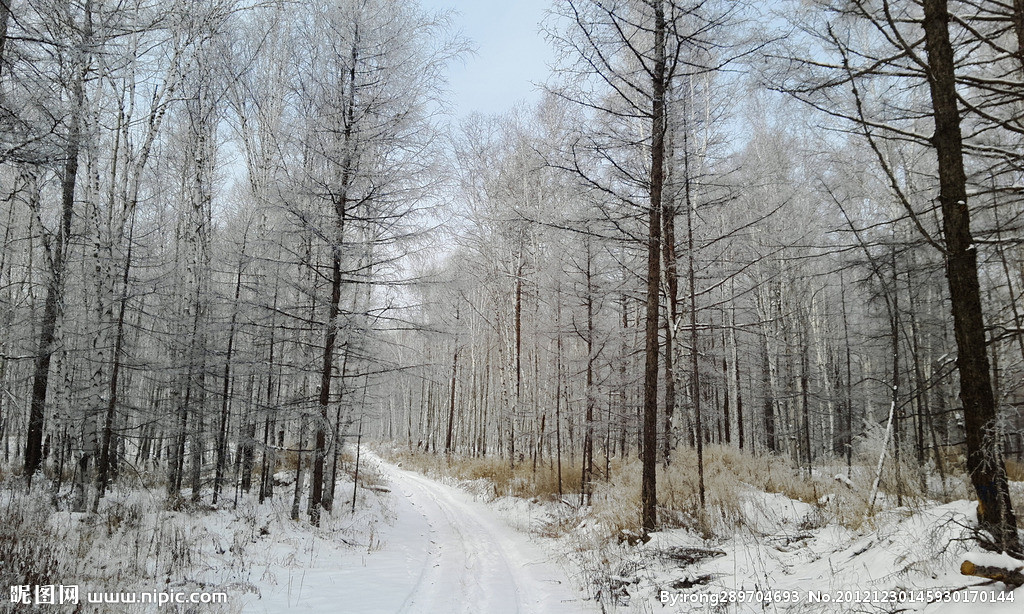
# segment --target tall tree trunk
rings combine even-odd
[[[302,415],[300,422],[299,435],[297,441],[295,479],[290,517],[294,521],[298,521],[300,517],[300,512],[301,496],[304,489],[305,474],[304,473],[304,461],[303,454],[306,440],[307,422],[307,417]],[[303,387],[305,390],[305,383]]]
[[[676,335],[678,322],[678,289],[679,285],[675,233],[676,204],[672,198],[664,198],[662,208],[663,243],[662,248],[663,253],[666,297],[666,317],[664,326],[666,335],[664,372],[665,376],[664,445],[663,453],[665,466],[670,465],[671,453],[674,448],[673,431],[673,424],[676,405],[675,370]]]
[[[762,323],[762,330],[760,336],[762,376],[761,382],[763,399],[762,412],[765,434],[765,444],[769,453],[773,454],[778,452],[778,448],[776,434],[775,405],[772,382],[769,346],[768,341],[767,323]]]
[[[842,269],[840,269],[840,295],[845,355],[845,383],[844,388],[845,394],[844,399],[845,411],[845,431],[844,444],[848,479],[852,476],[853,411],[852,392],[852,352],[850,343],[849,324],[846,302],[846,288]]]
[[[641,508],[641,524],[645,538],[657,526],[656,498],[658,394],[659,328],[661,210],[663,195],[666,118],[666,60],[665,55],[666,25],[662,0],[656,0],[654,4],[654,63],[652,75],[652,88],[650,202],[648,235],[647,280],[645,330],[645,350]]]
[[[337,480],[339,459],[343,450],[344,438],[341,431],[342,417],[342,400],[340,397],[336,404],[334,421],[332,426],[333,430],[332,437],[332,459],[330,477],[325,482],[323,499],[323,506],[326,511],[330,512],[333,508]],[[342,362],[341,375],[341,388],[339,397],[345,394],[345,382],[348,375],[348,361],[351,354],[346,344]],[[357,303],[357,298],[353,298],[353,312]],[[367,285],[368,292],[371,286]]]
[[[739,364],[739,359],[736,318],[735,278],[730,281],[731,288],[729,344],[732,373],[727,373],[726,377],[730,380],[734,392],[736,429],[738,450],[743,450],[745,445],[743,403],[741,385],[741,372]]]
[[[244,236],[237,270],[234,297],[229,325],[225,361],[222,380],[220,421],[218,425],[214,488],[212,503],[216,505],[223,484],[227,461],[227,456],[231,383],[231,365],[234,343],[243,269],[243,262],[245,250]],[[249,442],[243,442],[252,448],[251,437]]]
[[[902,507],[903,503],[903,486],[901,472],[902,425],[901,416],[902,411],[899,401],[900,387],[901,385],[899,339],[901,325],[900,316],[898,274],[896,255],[894,245],[892,255],[893,276],[890,319],[891,323],[892,379],[892,407],[893,435],[893,464],[895,472],[895,483],[897,494],[897,506]]]
[[[928,79],[936,130],[932,140],[937,154],[940,192],[939,196],[946,252],[946,270],[950,291],[960,385],[960,397],[963,404],[967,451],[967,469],[979,498],[978,513],[980,528],[991,533],[996,548],[1020,553],[1021,548],[1009,493],[1005,466],[994,437],[995,407],[986,343],[977,266],[977,251],[971,232],[962,147],[962,138],[957,96],[954,54],[950,41],[948,4],[946,0],[923,0],[925,43],[929,64]]]
[[[331,298],[329,303],[322,358],[320,387],[318,400],[320,417],[316,428],[314,462],[308,513],[311,523],[319,527],[321,509],[323,505],[323,481],[326,456],[326,427],[329,422],[328,409],[330,399],[335,345],[337,338],[337,320],[340,310],[340,295],[342,282],[341,267],[341,246],[344,241],[350,196],[349,192],[354,166],[352,154],[355,125],[355,110],[357,79],[357,67],[359,63],[359,28],[355,24],[344,93],[343,126],[341,132],[341,146],[345,152],[339,170],[340,176],[336,193],[332,195],[334,203],[334,239],[331,246]]]
[[[594,423],[594,410],[596,402],[596,392],[594,388],[594,364],[595,360],[594,349],[594,292],[592,262],[592,250],[591,239],[589,234],[586,239],[586,269],[585,273],[586,283],[587,334],[586,339],[587,358],[585,400],[585,430],[580,503],[589,505],[592,501],[593,477]]]
[[[688,288],[690,299],[689,303],[690,342],[692,402],[694,413],[694,422],[698,469],[698,486],[700,507],[702,512],[705,506],[704,449],[703,423],[701,401],[701,383],[699,365],[698,347],[695,248],[695,244],[693,227],[694,205],[690,202],[689,177],[689,171],[687,170],[686,184],[687,204],[687,214],[686,218],[687,228],[688,263]],[[689,153],[684,131],[684,157],[688,157]]]
[[[276,426],[276,421],[269,414],[264,418],[263,452],[261,462],[261,478],[259,496],[260,503],[273,496],[274,480],[273,476],[276,471],[277,462],[274,437]],[[274,295],[272,301],[272,306],[266,383],[265,404],[268,412],[274,412],[275,402],[275,388],[279,389],[279,385],[275,387],[274,373],[275,365],[275,343],[276,315],[279,293],[278,283],[275,279]],[[248,479],[243,473],[242,480],[242,487],[246,490]]]
[[[340,294],[342,279],[339,247],[335,245],[332,249],[331,266],[332,270],[331,285],[331,294],[322,356],[320,389],[318,401],[319,411],[315,437],[315,452],[310,497],[308,507],[310,522],[319,527],[323,493],[323,482],[326,451],[326,430],[333,372],[334,353],[337,336],[337,320],[339,312]]]
[[[8,37],[8,31],[11,14],[11,3],[15,0],[0,0],[0,76],[5,71],[6,45]]]
[[[452,369],[451,373],[449,391],[449,404],[448,421],[445,442],[445,454],[450,455],[452,450],[453,440],[453,434],[455,419],[456,397],[456,387],[458,371],[458,360],[459,352],[457,347],[453,353]]]
[[[92,508],[93,512],[97,512],[99,499],[104,496],[111,473],[112,459],[112,447],[115,443],[113,433],[119,389],[122,347],[124,339],[125,315],[129,289],[129,281],[132,259],[134,228],[134,213],[128,235],[128,248],[121,276],[122,291],[119,302],[107,403],[97,466],[97,489]]]
[[[34,474],[40,467],[42,460],[42,447],[46,402],[49,380],[49,373],[56,334],[66,258],[69,250],[81,139],[81,115],[84,102],[84,83],[86,66],[83,66],[71,88],[74,101],[69,123],[64,165],[61,181],[61,210],[59,230],[53,240],[46,242],[50,258],[50,278],[47,290],[38,340],[38,348],[34,364],[32,390],[24,456],[24,470],[26,481],[30,486]]]
[[[239,492],[250,493],[252,485],[252,476],[255,463],[255,446],[257,423],[255,417],[249,412],[244,412],[238,434],[238,442],[236,448],[236,480],[238,484],[235,490],[235,504],[236,506]],[[255,393],[255,373],[250,372],[246,382],[244,397],[250,405]],[[230,433],[230,425],[225,423],[225,432]],[[229,414],[225,414],[225,418],[229,418]],[[227,450],[225,441],[225,455]]]
[[[1013,5],[1013,12],[1012,21],[1018,47],[1016,54],[1018,62],[1022,71],[1024,71],[1024,0],[1014,0]]]
[[[523,278],[525,262],[521,244],[518,251],[518,261],[515,278],[514,335],[514,365],[515,377],[514,400],[510,416],[509,446],[510,452],[510,467],[514,467],[517,459],[515,450],[516,442],[516,421],[521,411],[522,388],[522,368],[521,361],[522,339],[522,310]]]
[[[556,371],[555,402],[555,424],[556,446],[557,482],[559,501],[562,501],[563,496],[562,463],[562,452],[561,407],[563,383],[562,370],[562,354],[563,350],[562,323],[561,281],[556,284],[556,295],[555,299],[556,309],[556,362],[555,367]]]
[[[801,443],[808,473],[808,479],[813,479],[813,467],[811,433],[812,429],[809,402],[809,348],[810,342],[808,338],[810,326],[810,322],[803,322],[803,331],[800,335],[800,387],[803,439]]]

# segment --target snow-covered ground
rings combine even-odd
[[[546,550],[564,552],[571,560],[571,577],[584,576],[606,612],[629,613],[707,612],[740,613],[921,612],[927,614],[1021,614],[1024,610],[1024,587],[1009,593],[1004,585],[960,574],[960,564],[967,558],[982,561],[992,557],[973,557],[970,528],[976,524],[973,501],[958,501],[943,505],[923,502],[911,507],[879,509],[856,529],[836,523],[837,511],[828,509],[839,501],[824,496],[817,506],[750,487],[735,493],[740,503],[742,521],[730,535],[702,536],[681,528],[654,533],[650,542],[640,545],[612,542],[586,510],[573,504],[533,501],[507,496],[498,498],[486,480],[465,481],[443,478],[445,485],[403,472],[394,473],[406,484],[425,488],[466,503],[488,518],[487,509],[521,532],[549,535],[538,539]],[[458,547],[475,528],[467,523],[454,534],[442,538]],[[411,611],[449,611],[443,607]],[[1013,560],[1002,556],[1000,560],[1012,567]],[[459,485],[461,492],[453,492],[452,485]],[[481,612],[500,611],[482,607]]]
[[[398,468],[368,454],[367,462],[377,466],[391,492],[379,492],[380,503],[387,508],[388,521],[376,526],[372,548],[344,547],[327,539],[304,555],[305,562],[286,558],[288,544],[280,544],[262,574],[252,574],[258,594],[247,597],[242,611],[255,613],[316,612],[459,614],[582,614],[600,611],[577,590],[553,554],[528,535],[510,526],[485,504],[462,490]]]
[[[247,498],[218,510],[166,509],[138,492],[111,493],[99,517],[51,511],[25,537],[46,536],[54,554],[81,565],[58,568],[57,581],[82,584],[84,590],[155,591],[213,591],[227,593],[228,603],[212,609],[163,609],[139,604],[86,611],[144,613],[163,611],[271,614],[291,612],[545,614],[703,612],[739,613],[920,612],[924,614],[1021,614],[1024,610],[1024,587],[1008,593],[1002,584],[960,575],[960,565],[967,557],[980,565],[1024,566],[1007,556],[971,553],[970,527],[976,523],[972,501],[882,509],[856,527],[836,524],[836,501],[825,496],[816,506],[748,486],[736,493],[741,520],[733,530],[710,536],[679,528],[658,532],[647,544],[633,545],[612,539],[596,517],[574,500],[559,502],[497,496],[488,481],[458,482],[451,478],[434,479],[391,465],[366,452],[356,512],[349,508],[352,484],[346,476],[338,486],[338,505],[318,529],[289,519],[291,503],[286,490],[262,505]],[[47,505],[23,501],[20,517],[29,518]]]
[[[691,599],[735,599],[728,612],[878,612],[921,611],[933,614],[946,613],[1007,614],[1024,612],[1024,588],[1008,594],[999,583],[994,586],[980,578],[960,576],[959,567],[970,544],[964,529],[973,522],[971,502],[961,501],[914,511],[896,510],[880,514],[872,525],[855,531],[832,524],[814,526],[814,507],[761,492],[747,499],[760,499],[759,513],[776,517],[776,526],[766,531],[769,524],[766,520],[760,530],[738,530],[734,536],[710,544],[680,530],[659,533],[639,551],[652,564],[640,566],[629,580],[628,594],[638,600],[664,602],[665,610],[640,603],[628,611],[692,612]],[[678,562],[673,555],[709,553],[692,564]]]
[[[751,491],[740,493],[746,523],[729,536],[706,539],[684,529],[668,530],[653,534],[650,542],[639,546],[589,542],[585,532],[575,531],[562,539],[584,544],[574,549],[582,566],[594,557],[607,562],[602,570],[591,565],[591,574],[610,595],[611,608],[619,612],[784,612],[788,613],[873,612],[924,612],[928,614],[1019,614],[1024,612],[1024,587],[1009,593],[1002,584],[960,575],[960,565],[965,559],[990,560],[970,553],[969,527],[976,524],[973,501],[881,511],[856,530],[823,521],[820,507],[790,499],[780,494]],[[1000,560],[1012,569],[1023,564],[1003,555]]]

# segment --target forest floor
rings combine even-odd
[[[50,606],[49,611],[206,614],[302,612],[549,614],[691,612],[728,613],[922,612],[926,614],[1018,614],[1024,610],[1024,591],[959,575],[960,562],[971,555],[975,504],[963,498],[943,503],[919,497],[900,506],[884,491],[870,514],[858,507],[865,476],[853,471],[853,480],[837,480],[824,467],[808,492],[799,473],[724,450],[709,450],[708,513],[702,517],[681,514],[690,499],[670,499],[686,490],[686,457],[661,477],[664,529],[641,544],[630,526],[637,514],[633,466],[611,466],[613,478],[596,486],[592,505],[580,505],[578,492],[544,497],[546,473],[526,466],[502,476],[506,462],[492,459],[474,467],[468,460],[378,448],[385,461],[364,447],[356,507],[350,508],[353,484],[347,469],[338,483],[337,505],[318,528],[291,520],[290,472],[281,472],[275,497],[260,505],[253,497],[225,498],[220,507],[167,503],[158,488],[111,490],[96,515],[54,510],[52,502],[7,488],[0,492],[0,580],[9,585],[77,584],[84,591],[155,592],[218,592],[228,596],[225,605],[92,605],[79,609]],[[21,611],[3,596],[0,612]],[[1024,482],[1011,483],[1019,500]],[[950,479],[950,494],[964,494]]]
[[[825,491],[818,500],[807,502],[748,484],[731,485],[733,500],[728,511],[716,510],[714,521],[685,527],[687,521],[653,534],[649,543],[639,543],[615,523],[616,517],[608,512],[609,501],[631,508],[631,500],[612,484],[595,493],[594,506],[579,505],[577,495],[553,499],[536,496],[511,496],[485,476],[467,480],[457,461],[384,449],[381,453],[410,468],[416,468],[446,485],[430,487],[446,493],[457,486],[524,534],[532,534],[540,547],[567,555],[569,575],[584,581],[603,612],[774,612],[799,613],[857,612],[922,612],[928,614],[1017,614],[1024,611],[1024,587],[1009,592],[1003,584],[959,575],[960,562],[978,555],[970,534],[976,519],[973,502],[964,499],[943,503],[920,498],[901,507],[883,492],[876,509],[859,521],[847,500]],[[860,484],[831,478],[838,492],[854,490]],[[1011,485],[1019,493],[1024,492],[1024,481]],[[1024,561],[1005,560],[1012,567]]]
[[[21,604],[0,593],[0,613],[28,611],[79,612],[91,614],[172,612],[180,614],[276,614],[286,612],[497,614],[593,614],[601,610],[561,568],[566,558],[542,547],[535,538],[506,524],[491,507],[466,492],[383,462],[371,453],[363,453],[356,504],[352,507],[351,462],[337,483],[337,505],[316,528],[309,525],[302,505],[299,523],[291,519],[293,472],[276,473],[276,495],[261,505],[254,496],[224,497],[220,506],[188,503],[187,488],[178,504],[168,505],[160,488],[113,489],[102,502],[97,515],[58,510],[38,492],[29,497],[12,486],[0,490],[0,581],[11,587],[29,586]],[[141,603],[143,594],[223,594],[226,602],[218,604]],[[38,602],[37,586],[76,586],[80,605]],[[103,595],[123,602],[98,602]]]
[[[371,467],[361,473],[356,509],[350,509],[353,481],[346,475],[339,480],[336,511],[324,515],[320,527],[311,527],[301,506],[299,523],[291,519],[293,471],[274,475],[279,484],[274,497],[260,504],[254,494],[240,496],[226,495],[218,506],[190,502],[187,488],[171,503],[159,483],[111,488],[95,514],[66,511],[66,502],[50,499],[41,487],[26,495],[17,479],[4,482],[0,494],[0,613],[30,611],[85,614],[224,614],[296,612],[395,612],[389,601],[394,593],[385,576],[376,576],[364,563],[382,550],[381,531],[392,526],[390,496],[380,484],[382,478]],[[77,602],[61,595],[50,601],[40,600],[39,587],[73,587]],[[207,601],[176,603],[168,600],[194,598]],[[359,586],[360,600],[354,598],[351,586]],[[18,587],[28,590],[15,602]]]
[[[364,454],[360,473],[374,475],[371,489],[361,496],[355,516],[344,506],[332,513],[332,527],[313,531],[301,525],[271,530],[278,536],[252,548],[251,570],[247,577],[253,591],[238,600],[241,612],[274,614],[281,612],[350,612],[354,614],[484,613],[503,614],[586,614],[600,611],[577,591],[549,552],[534,543],[530,536],[508,526],[486,505],[465,492],[386,463],[371,454]]]

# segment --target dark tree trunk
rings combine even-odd
[[[940,191],[939,195],[946,252],[946,270],[950,291],[960,385],[960,397],[963,404],[967,451],[967,469],[979,498],[978,513],[980,528],[991,533],[995,546],[1003,550],[1020,552],[1020,544],[1009,494],[1006,471],[995,438],[995,402],[991,384],[977,266],[977,250],[971,233],[962,147],[962,138],[957,98],[954,53],[950,43],[948,5],[946,0],[923,0],[925,43],[929,64],[928,78],[935,122],[934,146],[937,154]]]
[[[14,0],[0,0],[0,75],[2,75],[5,69],[6,47],[8,28],[11,15],[11,4]]]
[[[725,375],[734,377],[735,393],[735,406],[738,449],[743,450],[745,443],[744,425],[743,404],[743,398],[741,386],[741,372],[740,368],[737,336],[735,306],[735,295],[731,307],[731,317],[730,321],[731,325],[730,334],[733,373]]]
[[[60,224],[56,237],[49,244],[51,273],[44,305],[44,311],[40,329],[37,354],[35,359],[29,417],[24,456],[24,470],[27,483],[31,485],[32,477],[42,463],[42,446],[46,400],[49,380],[49,374],[59,314],[59,300],[63,287],[64,261],[69,250],[75,191],[79,162],[79,153],[81,137],[80,115],[84,100],[84,72],[74,84],[75,107],[71,116],[63,174],[61,180],[61,213]]]
[[[329,512],[333,509],[338,471],[339,458],[343,450],[344,438],[341,433],[342,415],[342,399],[339,398],[336,404],[332,438],[332,458],[330,476],[325,485],[325,491],[323,497],[323,508]],[[348,373],[347,369],[350,353],[347,346],[342,363],[340,397],[345,393],[345,384]],[[357,301],[353,300],[353,311]]]
[[[562,501],[563,495],[562,466],[562,451],[561,408],[563,382],[562,377],[562,353],[563,349],[561,313],[561,287],[560,282],[556,288],[556,368],[555,405],[556,462],[557,466],[557,482],[559,501]]]
[[[305,479],[303,454],[306,443],[307,418],[303,416],[300,421],[299,435],[297,442],[295,480],[290,517],[294,521],[298,521],[300,517],[300,508],[302,491]]]
[[[665,47],[666,25],[662,1],[656,0],[655,5],[654,44],[654,62],[652,82],[652,133],[649,224],[648,233],[648,258],[645,330],[645,356],[643,426],[642,432],[643,448],[642,456],[641,521],[644,536],[655,529],[657,522],[656,507],[657,503],[656,488],[658,395],[659,327],[661,213],[663,188],[666,121],[665,97],[666,83],[666,70]]]
[[[521,362],[522,336],[522,301],[523,289],[524,257],[520,247],[519,260],[515,280],[515,305],[514,310],[515,346],[514,350],[515,376],[514,402],[509,418],[510,427],[509,432],[509,453],[510,467],[514,468],[516,463],[516,421],[521,409],[522,366]]]
[[[216,504],[223,485],[224,477],[226,471],[230,404],[231,380],[231,366],[242,277],[243,265],[240,260],[236,275],[236,283],[234,291],[234,301],[230,320],[221,394],[221,409],[217,435],[214,489],[212,503]],[[252,443],[250,436],[249,441],[243,443],[251,449]],[[242,249],[244,254],[245,245],[243,240]],[[249,423],[254,424],[250,419]]]
[[[896,505],[903,508],[903,478],[900,471],[903,441],[902,407],[899,402],[900,375],[899,368],[899,333],[900,329],[899,306],[899,270],[896,265],[896,249],[894,245],[892,254],[893,270],[892,325],[893,377],[893,467],[896,473]]]
[[[767,331],[762,331],[761,338],[762,384],[763,405],[762,411],[765,433],[765,442],[767,450],[774,455],[778,450],[776,435],[776,428],[771,380],[771,370]]]
[[[251,415],[245,415],[243,424],[239,432],[239,444],[237,448],[238,459],[235,464],[239,467],[240,479],[240,488],[242,492],[250,493],[252,485],[252,476],[255,464],[255,441],[257,424]],[[248,398],[252,399],[252,389],[254,385],[253,375],[250,375],[248,386],[249,391]]]
[[[269,415],[264,418],[263,449],[261,464],[261,478],[259,496],[260,503],[273,496],[273,475],[276,471],[277,460],[274,445],[274,435],[276,427],[276,421]],[[273,412],[275,384],[274,379],[275,357],[275,329],[276,321],[272,316],[269,342],[265,405],[268,411]],[[272,306],[276,311],[278,299],[278,289],[276,283]],[[247,477],[242,475],[243,489],[245,489]]]
[[[594,388],[594,310],[592,258],[592,247],[589,235],[586,240],[586,248],[587,268],[585,273],[587,288],[586,306],[587,312],[587,334],[586,339],[587,357],[585,403],[585,430],[581,484],[581,505],[584,501],[589,505],[592,500],[593,479],[594,419],[594,408],[596,401],[596,394]]]
[[[687,229],[688,257],[688,281],[690,300],[690,347],[692,390],[692,401],[694,412],[694,423],[698,470],[698,485],[700,505],[702,512],[705,506],[704,445],[704,432],[701,399],[701,382],[699,366],[698,345],[695,252],[695,246],[693,226],[694,208],[690,201],[689,174],[687,169],[686,185],[687,203],[687,213],[686,217]],[[684,144],[684,157],[689,155],[687,145]],[[684,128],[684,143],[686,134]]]
[[[122,274],[122,291],[119,302],[119,309],[116,327],[109,391],[97,466],[97,474],[96,483],[97,489],[92,508],[93,513],[97,512],[99,500],[104,496],[111,474],[114,421],[116,416],[116,409],[119,392],[119,379],[121,364],[121,357],[124,335],[126,306],[129,291],[128,287],[132,258],[134,220],[128,235],[128,248]]]
[[[1024,0],[1014,0],[1013,16],[1012,20],[1018,46],[1017,53],[1018,62],[1022,71],[1024,71]]]
[[[846,302],[845,285],[842,269],[840,269],[840,290],[841,310],[843,322],[843,331],[845,351],[845,393],[844,397],[845,411],[845,434],[843,439],[847,468],[848,479],[852,474],[853,411],[852,392],[852,352],[850,343],[849,324]]]
[[[897,506],[903,507],[903,486],[901,472],[901,458],[902,438],[901,407],[899,400],[901,382],[900,368],[899,336],[901,327],[900,318],[898,271],[894,246],[892,255],[893,277],[893,288],[891,300],[891,316],[892,386],[892,393],[893,459],[897,496]]]
[[[445,443],[445,455],[451,454],[453,442],[453,434],[455,419],[456,395],[456,390],[458,367],[458,347],[453,351],[453,359],[449,390],[449,405],[448,422]]]
[[[340,177],[337,194],[333,194],[335,233],[331,251],[331,298],[329,304],[322,359],[320,388],[318,401],[320,417],[316,427],[315,446],[308,513],[311,523],[319,527],[321,509],[323,505],[323,481],[326,457],[326,426],[329,422],[328,413],[333,371],[334,353],[337,337],[337,319],[340,309],[340,294],[342,282],[341,267],[341,244],[344,239],[349,203],[349,191],[354,163],[349,152],[341,162]],[[355,99],[357,83],[357,66],[359,62],[358,31],[357,27],[351,49],[349,70],[346,76],[347,86],[344,114],[344,124],[341,133],[342,144],[347,152],[351,151],[355,121]]]
[[[311,524],[319,527],[323,493],[323,482],[326,452],[326,434],[325,425],[328,421],[328,410],[330,399],[333,370],[334,352],[337,336],[337,319],[339,311],[341,283],[342,281],[341,272],[340,253],[336,245],[332,254],[331,298],[329,305],[327,324],[323,349],[320,388],[318,402],[320,418],[317,423],[315,438],[315,451],[308,512]]]
[[[665,362],[664,371],[665,375],[664,446],[663,452],[665,465],[669,466],[671,453],[674,447],[673,434],[673,423],[676,404],[675,373],[674,357],[676,342],[676,328],[678,312],[678,274],[674,224],[677,210],[675,202],[670,198],[664,200],[662,208],[663,243],[662,247],[664,264],[666,293],[665,348]]]
[[[808,479],[813,478],[813,457],[811,435],[812,428],[809,404],[809,342],[806,332],[801,336],[800,381],[801,406],[803,433],[802,445],[808,473]],[[810,326],[809,322],[804,322],[804,331],[808,330]]]

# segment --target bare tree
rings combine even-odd
[[[926,0],[921,3],[886,3],[882,8],[871,3],[821,4],[821,10],[839,18],[833,25],[811,25],[805,28],[834,52],[833,61],[808,60],[809,74],[784,82],[783,89],[827,113],[851,121],[873,152],[892,193],[925,242],[942,254],[948,284],[966,433],[968,471],[980,500],[979,523],[1000,550],[1020,551],[995,424],[996,413],[981,297],[978,258],[979,241],[970,228],[973,215],[968,203],[969,167],[990,158],[997,149],[985,141],[986,130],[975,130],[965,139],[964,126],[992,119],[991,94],[978,87],[979,82],[990,83],[970,59],[958,60],[953,51],[951,29],[972,38],[980,32],[969,27],[974,9],[967,3],[956,5],[963,13],[952,13],[946,0]],[[902,141],[932,152],[935,158],[934,188],[942,223],[932,224],[915,203],[891,156],[893,141]],[[870,80],[903,88],[901,94],[878,99],[866,84]],[[834,106],[818,94],[840,88],[848,89],[850,105]],[[931,120],[933,133],[927,136],[913,118],[923,116]],[[854,29],[861,24],[874,35],[855,43]],[[927,88],[928,102],[923,108],[914,92]],[[915,41],[923,41],[924,55]]]

